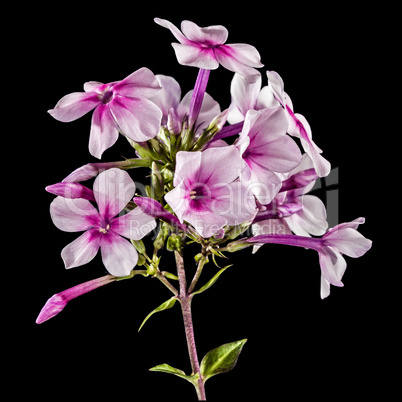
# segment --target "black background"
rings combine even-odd
[[[208,400],[259,399],[281,400],[349,395],[357,397],[390,390],[395,383],[390,368],[397,362],[395,294],[392,289],[395,270],[380,245],[392,223],[384,220],[384,197],[378,195],[385,184],[376,173],[383,133],[380,125],[381,79],[387,73],[376,68],[385,51],[380,49],[378,39],[384,20],[375,10],[328,6],[308,9],[304,6],[239,4],[226,10],[213,3],[194,3],[192,7],[127,4],[116,2],[87,9],[71,6],[26,10],[32,17],[23,28],[24,40],[18,46],[20,89],[25,95],[15,108],[14,128],[24,122],[23,130],[15,130],[19,155],[13,155],[25,177],[17,180],[22,201],[14,214],[21,219],[11,245],[17,243],[19,251],[7,250],[16,262],[5,278],[5,331],[10,337],[2,354],[7,354],[7,382],[16,393],[55,399],[63,397],[111,397],[115,400],[196,400],[195,393],[191,385],[176,377],[147,371],[157,364],[166,363],[190,373],[180,309],[176,308],[154,316],[138,334],[137,329],[146,315],[171,295],[157,280],[140,277],[110,285],[72,301],[60,315],[41,325],[34,324],[37,314],[50,296],[67,288],[106,274],[99,255],[89,265],[66,271],[60,256],[61,249],[78,236],[73,233],[64,233],[55,228],[49,216],[49,204],[54,197],[43,190],[46,185],[58,182],[79,166],[96,160],[88,152],[90,114],[69,124],[56,121],[46,113],[65,94],[81,90],[84,82],[92,80],[106,82],[120,80],[139,68],[148,67],[156,74],[172,75],[181,85],[183,95],[194,86],[198,69],[178,65],[170,43],[175,41],[171,33],[153,22],[154,17],[166,18],[178,26],[182,20],[189,19],[201,26],[221,24],[229,30],[228,43],[250,43],[258,49],[265,67],[261,71],[266,85],[265,70],[275,70],[282,76],[296,112],[302,113],[311,125],[314,139],[334,168],[339,167],[339,222],[347,222],[364,215],[366,222],[359,230],[373,241],[373,248],[360,259],[348,259],[343,288],[331,287],[330,297],[321,301],[318,255],[313,251],[272,245],[266,246],[253,256],[249,249],[230,256],[235,265],[227,271],[213,288],[194,299],[193,312],[199,358],[223,343],[249,338],[234,371],[210,379],[206,385]],[[232,74],[222,68],[212,72],[207,91],[225,108],[229,106]],[[115,146],[104,153],[102,161],[112,161],[133,156],[133,150],[121,136]],[[161,268],[175,272],[173,256],[165,253]],[[208,264],[201,280],[205,281],[217,271],[213,264]],[[130,171],[134,180],[144,183],[146,172]],[[191,249],[185,254],[189,273],[194,268]]]

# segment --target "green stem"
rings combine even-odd
[[[181,306],[186,337],[188,349],[192,370],[192,374],[199,373],[199,378],[197,384],[195,384],[198,400],[206,401],[206,397],[204,383],[200,370],[195,341],[191,307],[192,295],[187,292],[187,283],[185,273],[183,257],[178,251],[175,251],[175,255],[180,287],[179,299]]]
[[[188,292],[190,295],[193,291],[201,275],[202,271],[207,259],[207,257],[203,256],[199,261],[196,272],[188,290]]]

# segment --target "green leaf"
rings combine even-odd
[[[156,308],[150,313],[147,316],[142,323],[138,331],[139,332],[142,328],[146,322],[153,314],[169,309],[173,307],[177,300],[176,296],[173,296],[173,297],[166,301]]]
[[[205,381],[214,375],[227,372],[234,368],[236,364],[241,351],[247,339],[243,339],[243,340],[226,344],[212,350],[206,354],[201,363],[200,371],[205,383]]]
[[[196,385],[199,377],[198,373],[194,375],[190,376],[186,375],[184,371],[175,368],[167,364],[162,364],[154,367],[150,369],[150,371],[161,372],[162,372],[175,375],[188,381]]]
[[[199,294],[205,291],[215,284],[215,283],[223,272],[227,269],[233,265],[233,264],[226,266],[220,270],[202,287],[197,291],[192,293],[194,294],[193,295]]]

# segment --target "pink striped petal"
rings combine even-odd
[[[50,109],[48,113],[57,120],[64,122],[70,122],[77,119],[81,117],[93,109],[101,103],[101,101],[98,94],[94,92],[75,92],[77,93],[72,93],[65,96],[59,100],[54,109]]]
[[[88,200],[82,199],[70,199],[59,196],[53,200],[50,206],[50,212],[54,225],[61,230],[68,232],[76,232],[83,231],[97,224],[100,219],[98,211],[95,208]]]
[[[203,28],[194,23],[190,21],[184,20],[181,25],[181,29],[183,33],[189,40],[200,43],[210,46],[224,44],[226,41],[228,36],[228,32],[226,28],[220,25],[211,26]]]
[[[94,195],[98,205],[100,215],[108,222],[118,214],[127,204],[133,197],[135,192],[135,185],[127,172],[117,168],[112,168],[99,174],[95,180],[93,185]]]
[[[201,69],[210,70],[218,69],[219,65],[214,53],[214,49],[202,47],[195,44],[188,45],[184,44],[172,43],[178,61],[181,65],[197,67]]]
[[[90,229],[84,233],[79,237],[71,243],[64,247],[61,253],[62,258],[67,269],[83,265],[91,261],[96,255],[98,251],[100,244],[100,240],[102,235],[98,229]]]
[[[124,79],[116,84],[112,88],[113,92],[121,96],[133,98],[150,98],[157,95],[162,89],[155,75],[149,69],[144,67],[134,72]]]
[[[137,142],[143,142],[155,137],[159,132],[162,116],[162,111],[151,101],[147,99],[134,99],[122,96],[116,95],[110,105],[110,109],[122,133],[129,138]]]
[[[118,234],[132,240],[139,240],[141,239],[150,232],[156,227],[156,222],[154,218],[146,214],[139,208],[135,208],[135,209],[126,214],[116,218],[112,220],[111,225],[111,229]]]
[[[117,141],[119,132],[117,125],[110,111],[108,103],[107,105],[101,104],[96,109],[93,114],[92,119],[91,132],[90,130],[89,149],[90,153],[97,158],[100,159],[104,151],[112,146]]]

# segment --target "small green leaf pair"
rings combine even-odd
[[[227,372],[233,369],[236,364],[241,351],[247,339],[244,339],[239,341],[228,343],[214,349],[207,353],[201,362],[200,369],[200,373],[196,373],[190,376],[186,375],[184,371],[174,368],[167,364],[158,365],[150,369],[150,371],[162,372],[176,375],[192,383],[197,389],[200,376],[203,382],[204,383],[213,376],[218,374]]]

